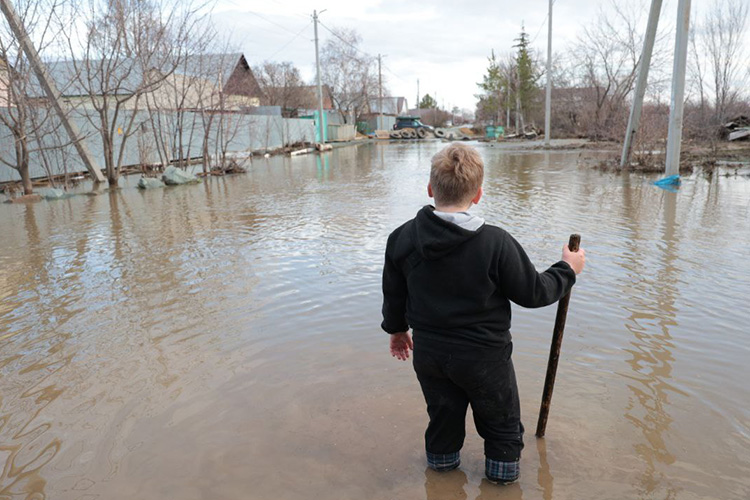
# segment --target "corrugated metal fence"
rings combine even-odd
[[[161,163],[166,156],[170,161],[179,158],[179,143],[183,144],[183,158],[193,158],[203,156],[204,138],[209,156],[218,157],[222,151],[232,153],[273,149],[300,142],[315,142],[315,125],[312,120],[283,118],[279,116],[238,114],[212,114],[164,112],[153,113],[139,112],[135,116],[133,132],[126,142],[123,154],[123,166]],[[46,177],[48,170],[54,174],[81,172],[86,170],[74,147],[70,144],[59,149],[59,144],[66,144],[68,140],[57,118],[53,116],[44,123],[45,133],[33,134],[29,139],[32,150],[30,164],[32,178]],[[104,165],[102,141],[92,121],[97,119],[94,111],[90,109],[88,117],[78,110],[72,117],[78,125],[90,152],[103,170]],[[5,162],[15,162],[15,143],[9,129],[0,124],[0,155]],[[133,112],[122,112],[115,136],[115,155],[119,154],[124,136],[118,130],[125,130]],[[5,165],[0,165],[0,182],[17,181],[21,178],[17,171]],[[0,108],[0,113],[15,112]],[[182,142],[177,138],[182,129]]]

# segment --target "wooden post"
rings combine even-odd
[[[536,437],[544,437],[555,380],[567,314],[571,293],[569,292],[559,300],[553,335],[543,393],[538,423],[536,433]],[[570,251],[577,252],[580,245],[580,235],[574,234],[570,236],[568,247]]]

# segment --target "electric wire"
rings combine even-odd
[[[275,22],[256,12],[248,10],[247,12],[260,18],[271,24],[272,24],[288,32],[288,33],[295,34],[294,31],[291,30],[282,25]]]
[[[549,16],[549,12],[548,12],[532,40],[530,41],[529,45],[533,45],[533,44],[536,40],[540,34],[542,30],[547,23]],[[552,2],[553,8],[556,1],[557,0],[553,0]]]
[[[310,24],[312,24],[312,21],[311,21],[306,25],[288,42],[282,47],[275,52],[270,56],[269,55],[268,60],[272,60],[276,56],[284,50],[300,36],[305,30],[309,28]]]

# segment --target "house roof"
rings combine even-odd
[[[89,89],[113,89],[120,95],[133,94],[143,81],[145,72],[142,64],[136,58],[119,58],[121,59],[107,61],[100,59],[87,61],[79,60],[63,60],[46,62],[47,73],[56,84],[61,95],[70,97],[89,95]],[[175,73],[195,77],[206,77],[210,79],[215,76],[219,77],[222,85],[227,82],[238,64],[249,67],[242,53],[229,53],[227,54],[206,54],[189,56],[175,69]],[[43,90],[34,77],[30,83],[28,93],[30,97],[46,97]],[[150,70],[159,70],[159,67],[151,67]],[[102,80],[106,75],[107,81]]]
[[[242,53],[224,53],[222,54],[204,54],[187,56],[175,72],[186,76],[203,78],[207,76],[211,78],[218,77],[215,81],[219,82],[223,85],[228,81],[238,64],[242,64],[246,68],[250,68]]]
[[[117,93],[125,95],[133,93],[143,81],[143,71],[133,58],[123,58],[102,63],[103,60],[80,61],[76,60],[63,60],[46,62],[46,69],[49,76],[54,82],[62,96],[81,96],[90,94],[88,89],[108,89],[117,90]],[[35,78],[31,78],[27,92],[30,97],[45,97],[46,94]]]

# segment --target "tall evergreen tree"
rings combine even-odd
[[[537,83],[540,76],[537,63],[530,52],[529,47],[530,42],[524,26],[522,24],[522,29],[516,41],[516,62],[517,92],[515,93],[516,103],[517,125],[520,121],[522,131],[525,126],[524,119],[524,114],[528,115],[534,104],[534,99],[539,90]]]

